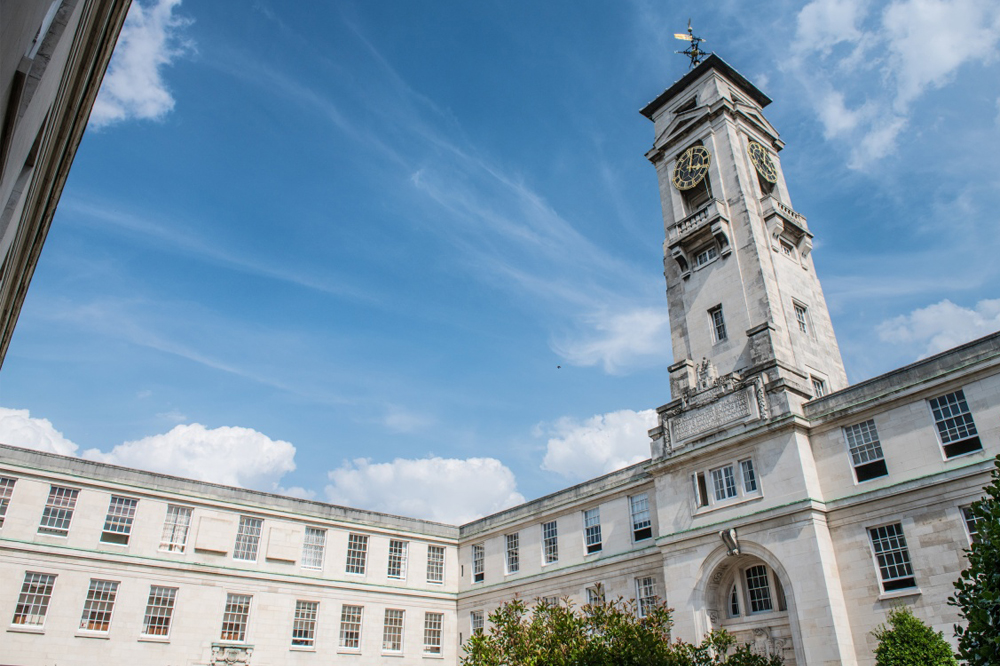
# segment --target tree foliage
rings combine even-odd
[[[996,456],[996,467],[992,473],[992,482],[984,488],[984,497],[971,505],[970,513],[978,519],[976,539],[967,553],[969,564],[955,584],[955,594],[948,602],[960,609],[960,614],[966,623],[967,627],[955,626],[955,633],[959,640],[959,657],[971,666],[995,666],[1000,664],[1000,456]]]
[[[463,665],[469,666],[781,666],[781,657],[764,657],[751,653],[747,645],[732,650],[736,640],[724,631],[710,633],[699,646],[670,640],[671,619],[669,610],[661,604],[652,604],[643,617],[637,617],[634,604],[621,599],[587,605],[578,610],[568,603],[560,604],[538,603],[532,610],[519,598],[502,605],[489,615],[489,630],[477,632],[465,643]]]
[[[944,638],[942,632],[935,632],[918,618],[906,607],[898,607],[891,610],[888,617],[889,627],[882,625],[872,632],[879,643],[875,651],[876,659],[876,666],[953,666],[957,664],[950,645]]]

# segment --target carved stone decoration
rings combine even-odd
[[[212,649],[211,666],[245,666],[249,665],[254,646],[241,646],[233,645],[213,644]]]
[[[768,402],[762,379],[757,377],[754,381],[756,399],[761,420],[766,420],[770,418],[770,412]]]
[[[714,609],[709,609],[707,613],[712,628],[714,629],[720,626],[720,615],[719,611]]]
[[[785,641],[780,639],[773,639],[771,636],[771,631],[769,627],[759,627],[753,629],[753,641],[750,646],[750,651],[754,654],[766,657],[777,655],[782,657]]]
[[[740,556],[740,549],[736,529],[734,528],[719,531],[720,537],[727,549],[727,556]]]
[[[698,387],[698,391],[704,391],[714,386],[718,378],[718,372],[711,360],[704,357],[701,362],[697,365]]]

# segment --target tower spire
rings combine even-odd
[[[699,49],[701,43],[707,40],[694,35],[691,23],[691,19],[688,20],[687,33],[674,33],[675,39],[691,42],[689,46],[685,51],[676,51],[675,53],[687,56],[690,60],[690,70],[696,66],[711,53]]]

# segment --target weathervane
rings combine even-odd
[[[706,40],[693,35],[691,21],[689,18],[687,33],[674,33],[675,40],[676,39],[690,42],[690,46],[684,51],[676,51],[675,53],[688,56],[690,60],[690,69],[694,69],[699,63],[711,53],[700,50],[699,45]]]

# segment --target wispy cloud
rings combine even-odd
[[[564,478],[576,481],[584,480],[625,467],[650,457],[650,442],[647,431],[656,425],[656,414],[654,410],[622,410],[614,412],[596,415],[582,421],[566,417],[552,423],[540,424],[535,428],[535,435],[548,437],[545,456],[541,466],[545,470],[557,473]]]
[[[1000,330],[1000,299],[980,300],[972,309],[957,305],[949,300],[945,300],[883,322],[878,328],[879,338],[885,342],[908,347],[914,355],[923,358]]]

